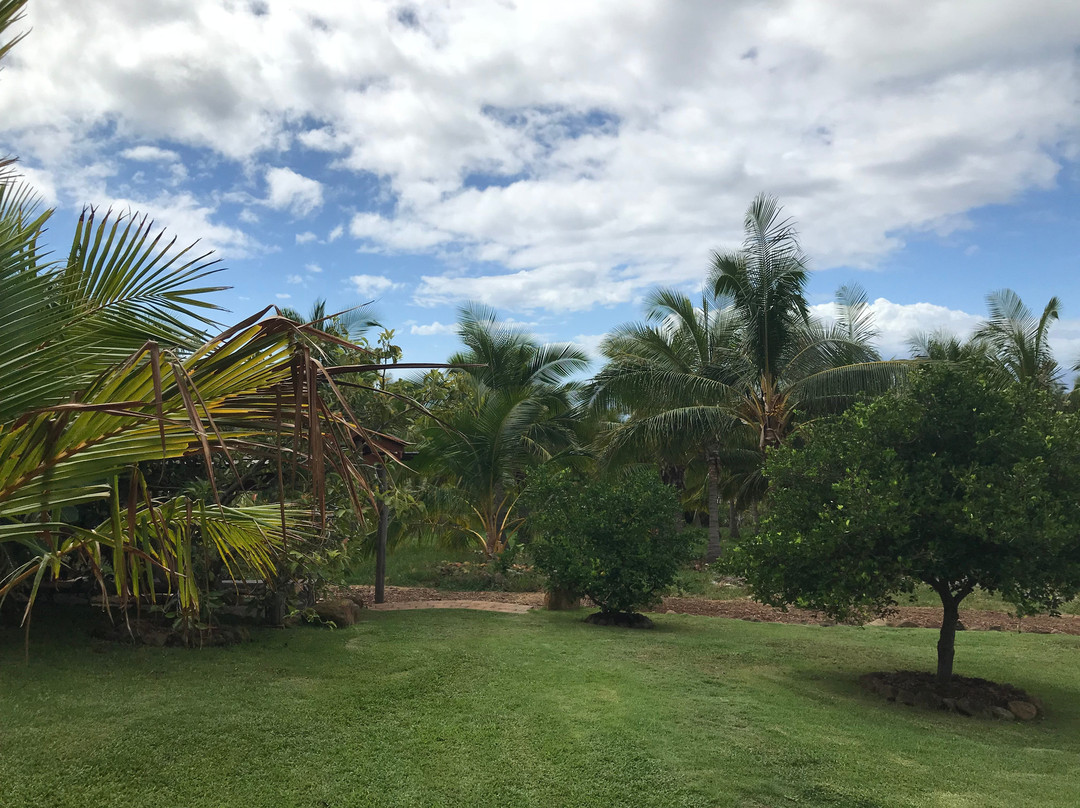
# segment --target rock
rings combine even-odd
[[[678,613],[673,610],[670,609],[666,611],[666,614],[671,615],[676,614]]]
[[[654,627],[654,622],[644,615],[639,613],[605,612],[597,612],[587,617],[584,622],[592,625],[611,626],[640,629],[650,629]]]
[[[836,625],[835,621],[827,619],[820,621],[819,625],[823,627],[832,627]]]
[[[145,630],[140,633],[139,638],[144,644],[156,647],[165,647],[168,640],[170,632],[166,629],[158,630]]]
[[[866,624],[866,626],[879,627],[884,627],[888,626],[888,622],[883,618],[878,618]]]
[[[1039,697],[1027,695],[1026,700],[1036,707],[1037,711],[1041,716],[1045,711],[1043,702]]]
[[[1035,719],[1039,712],[1038,708],[1033,704],[1027,701],[1015,700],[1008,702],[1008,712],[1017,719],[1024,721],[1029,721]]]
[[[315,605],[315,610],[321,620],[333,622],[338,628],[353,625],[361,618],[361,608],[354,601],[344,598],[331,600],[323,601]]]
[[[763,621],[759,618],[755,617],[750,617],[746,620],[750,622],[759,623]]]
[[[956,623],[955,628],[956,631],[963,631],[967,630],[965,625],[959,619]]]
[[[956,701],[956,708],[959,713],[969,716],[977,716],[983,713],[986,709],[988,705],[984,702],[975,698],[965,696]]]
[[[984,715],[989,718],[1000,720],[1010,721],[1015,720],[1015,716],[1010,710],[997,706],[991,706],[985,710]]]
[[[916,628],[920,627],[918,623],[910,620],[906,620],[897,624],[897,628]]]
[[[942,708],[951,711],[955,712],[957,709],[957,700],[950,698],[943,698],[942,701]]]
[[[992,631],[997,631],[999,632],[1004,630],[1003,626],[999,624],[995,624],[990,626],[985,630]]]
[[[915,694],[914,701],[914,706],[924,709],[933,710],[939,710],[942,706],[942,699],[934,693],[928,690],[921,690]]]
[[[878,692],[888,701],[896,701],[898,696],[896,688],[887,684],[883,684]]]
[[[916,694],[910,690],[902,689],[897,692],[896,697],[897,701],[910,706],[915,706]]]

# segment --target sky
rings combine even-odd
[[[828,314],[837,287],[858,282],[873,302],[883,355],[906,355],[908,335],[941,327],[966,335],[984,315],[986,293],[1011,287],[1038,313],[1053,294],[1064,304],[1051,341],[1063,365],[1080,361],[1080,3],[1057,0],[869,0],[857,4],[811,0],[573,0],[308,1],[304,0],[32,0],[23,27],[32,29],[0,71],[0,153],[18,154],[25,177],[57,212],[50,229],[61,250],[82,206],[147,213],[183,243],[198,242],[221,258],[225,322],[274,304],[305,311],[321,296],[332,311],[370,302],[410,361],[443,361],[456,347],[456,309],[468,299],[485,303],[546,341],[575,341],[592,354],[608,328],[640,318],[642,295],[661,284],[697,293],[712,253],[739,247],[744,209],[759,192],[776,195],[797,223],[813,270],[807,294],[817,313]]]

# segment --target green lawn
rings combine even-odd
[[[659,614],[654,632],[589,627],[575,614],[534,612],[523,616],[456,611],[368,613],[351,629],[262,630],[245,646],[197,651],[127,647],[90,641],[78,621],[40,614],[25,667],[20,632],[0,630],[0,806],[244,806],[545,806],[956,806],[1075,806],[1080,789],[1080,682],[1076,675],[1080,639],[1068,636],[965,632],[959,640],[958,672],[1011,682],[1045,698],[1048,718],[1032,725],[983,722],[887,704],[860,691],[855,677],[868,670],[931,666],[934,631],[791,626]]]

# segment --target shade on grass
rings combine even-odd
[[[198,651],[126,647],[89,641],[78,624],[40,614],[28,667],[22,663],[21,633],[0,631],[0,805],[37,806],[435,806],[1071,806],[1080,792],[1080,683],[1075,674],[1080,641],[1075,637],[967,632],[959,642],[957,672],[1011,682],[1045,698],[1048,718],[1037,724],[990,723],[887,704],[861,691],[855,678],[868,670],[932,666],[934,631],[790,626],[662,614],[651,632],[588,627],[574,614],[537,612],[523,616],[451,611],[369,613],[352,629],[263,631],[251,645]]]

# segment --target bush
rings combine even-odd
[[[480,552],[476,561],[443,561],[436,566],[438,588],[467,591],[535,592],[543,587],[543,578],[529,562],[528,557],[508,549],[501,556],[491,559]]]
[[[632,613],[658,603],[660,592],[671,584],[680,566],[692,557],[692,536],[675,530],[679,506],[674,492],[649,469],[609,478],[593,478],[566,470],[554,471],[541,469],[531,475],[525,496],[532,539],[529,548],[537,567],[547,575],[549,591],[565,591],[590,598],[605,613]]]

